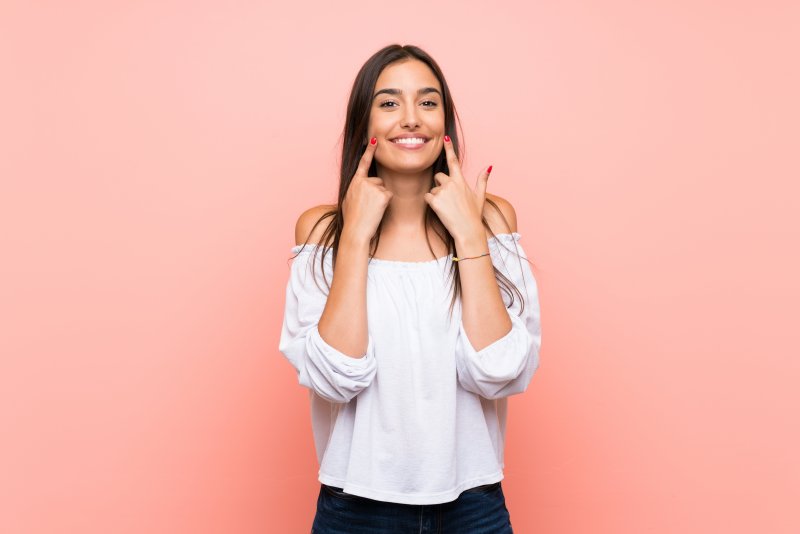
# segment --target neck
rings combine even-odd
[[[383,179],[383,186],[394,194],[387,207],[383,230],[390,232],[398,231],[405,233],[424,231],[425,215],[428,205],[423,195],[430,191],[432,180],[432,168],[428,168],[420,172],[411,172],[407,173],[390,170],[378,166],[378,176]]]

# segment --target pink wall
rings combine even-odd
[[[787,533],[800,531],[796,505],[800,498],[798,394],[799,206],[797,24],[800,11],[794,2],[519,2],[339,3],[207,2],[16,2],[0,6],[0,246],[0,354],[0,531],[7,533],[226,533],[309,532],[318,486],[306,394],[277,348],[295,219],[302,209],[334,199],[339,134],[350,84],[363,60],[389,42],[420,45],[438,59],[450,82],[464,124],[467,177],[493,163],[490,191],[512,200],[540,287],[543,322],[542,364],[528,392],[511,400],[505,486],[513,524],[519,533]]]

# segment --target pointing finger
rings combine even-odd
[[[490,166],[481,172],[477,178],[475,188],[475,192],[478,198],[480,205],[482,206],[484,201],[490,172],[491,172],[492,166]]]
[[[358,167],[355,174],[356,176],[367,177],[369,170],[377,144],[377,138],[373,137],[367,145],[366,149],[360,160]]]
[[[460,164],[450,137],[446,135],[444,139],[445,140],[444,144],[446,153],[449,170],[449,176],[454,178],[463,182],[463,177],[461,173]]]

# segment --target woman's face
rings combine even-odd
[[[377,165],[391,171],[410,172],[419,172],[433,165],[443,149],[444,125],[444,111],[440,85],[435,75],[426,64],[418,60],[407,60],[387,66],[378,77],[371,106],[367,138],[377,137],[378,145],[374,156]],[[402,144],[394,141],[397,137],[411,137]],[[423,144],[417,144],[415,139],[424,139]]]

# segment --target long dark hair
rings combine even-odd
[[[418,46],[393,44],[381,49],[368,59],[359,71],[354,81],[347,107],[345,124],[342,134],[342,151],[338,200],[336,206],[319,218],[309,234],[326,218],[332,219],[320,238],[323,255],[320,262],[324,261],[325,256],[331,249],[333,264],[335,265],[343,224],[342,204],[349,186],[367,146],[366,139],[372,103],[372,97],[378,77],[386,66],[396,62],[414,59],[424,62],[436,76],[442,88],[442,97],[445,114],[445,131],[451,138],[456,155],[462,161],[456,126],[460,127],[455,107],[445,78],[436,61]],[[449,251],[455,255],[455,241],[432,208],[428,205],[425,212],[425,227],[430,228],[444,241]],[[513,304],[515,292],[522,302],[520,313],[524,307],[524,299],[516,286],[495,267],[495,276],[501,288],[510,298],[509,308]],[[453,261],[449,279],[456,279],[449,311],[451,315],[456,301],[461,296],[461,286],[458,263]],[[433,166],[433,175],[439,172],[450,174],[445,153],[443,149]],[[369,257],[372,258],[377,248],[385,219],[385,214],[370,242]],[[378,176],[374,158],[367,176]],[[485,201],[492,205],[505,220],[496,203],[487,197]],[[496,237],[483,216],[483,225],[492,236]],[[426,231],[426,240],[431,253],[435,255]],[[330,289],[323,267],[323,278]],[[430,188],[437,184],[432,178]],[[499,246],[503,246],[500,240],[496,240]],[[318,247],[312,258],[317,256]]]

